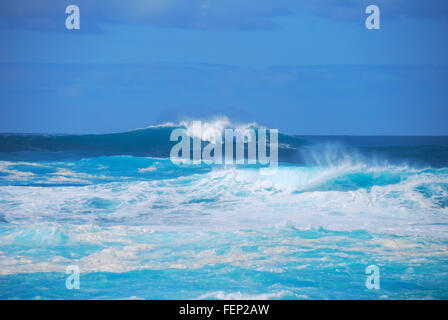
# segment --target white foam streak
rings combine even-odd
[[[299,295],[287,290],[280,290],[282,291],[277,291],[269,293],[257,294],[250,294],[239,292],[241,291],[227,293],[222,291],[218,291],[207,293],[197,298],[200,300],[214,298],[221,300],[265,300],[280,299],[286,296],[293,297],[297,299],[308,299],[308,296],[304,295]]]
[[[217,169],[207,173],[167,180],[132,182],[120,182],[78,187],[0,187],[0,210],[5,220],[11,223],[27,221],[36,222],[56,221],[60,223],[111,224],[132,226],[141,225],[160,230],[198,230],[215,231],[288,225],[302,229],[320,227],[332,230],[346,231],[362,229],[380,233],[434,235],[448,237],[448,208],[439,204],[446,195],[447,191],[437,186],[447,184],[448,178],[446,173],[433,174],[425,171],[410,173],[399,168],[393,169],[370,168],[365,171],[356,167],[328,168],[281,167],[275,176],[260,176],[256,169]],[[383,185],[372,185],[369,189],[360,187],[346,190],[320,188],[338,177],[359,172],[371,172],[373,176],[386,173],[400,175],[402,179]],[[433,196],[424,195],[419,189],[427,184],[432,187]]]
[[[201,132],[199,133],[194,129],[192,120],[183,121],[179,124],[185,128],[188,136],[200,139],[203,141],[216,142],[220,138],[224,137],[224,129],[232,129],[242,137],[250,137],[249,130],[252,128],[259,126],[255,123],[250,123],[244,124],[232,123],[227,117],[221,116],[223,117],[216,117],[209,120],[201,121]]]

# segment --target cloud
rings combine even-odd
[[[80,7],[81,15],[81,29],[88,32],[96,32],[104,30],[105,24],[144,25],[158,27],[193,29],[271,29],[277,27],[276,18],[292,15],[298,12],[308,12],[325,18],[346,21],[356,21],[365,16],[364,10],[368,4],[375,4],[379,6],[384,17],[396,18],[402,16],[414,18],[424,18],[448,20],[448,1],[444,0],[335,0],[244,0],[127,0],[73,0],[67,1],[39,0],[0,1],[0,27],[33,29],[49,31],[64,31],[65,7],[70,4],[75,4]]]

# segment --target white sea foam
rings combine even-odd
[[[181,122],[180,125],[184,127],[188,136],[201,139],[203,141],[216,142],[219,137],[224,137],[224,129],[232,129],[242,137],[250,137],[250,129],[259,126],[255,123],[248,123],[244,124],[234,123],[230,121],[227,117],[221,116],[223,117],[216,117],[209,120],[201,121],[201,132],[197,132],[194,130],[193,121],[187,120]]]
[[[142,173],[148,172],[152,172],[157,170],[157,167],[153,166],[150,166],[146,168],[141,168],[137,170]]]
[[[129,132],[149,129],[166,128],[173,127],[171,128],[180,127],[184,127],[186,131],[189,136],[201,139],[205,141],[215,142],[217,136],[223,136],[225,129],[233,129],[237,132],[243,135],[247,136],[250,128],[259,127],[257,123],[253,122],[249,123],[240,123],[232,121],[226,116],[217,116],[207,119],[194,119],[196,120],[187,119],[183,120],[178,123],[171,122],[167,122],[160,124],[155,125],[151,125],[146,127],[129,130]],[[197,133],[193,129],[193,121],[201,121],[202,127],[202,133],[200,137]],[[287,148],[288,144],[283,147]]]
[[[273,273],[287,272],[289,268],[305,270],[316,263],[326,263],[320,257],[304,256],[292,266],[287,266],[292,260],[291,255],[304,254],[310,250],[323,250],[345,260],[368,247],[370,252],[392,261],[411,259],[416,263],[423,263],[434,257],[446,255],[446,245],[436,243],[422,244],[425,238],[448,240],[448,209],[444,202],[447,198],[448,173],[446,169],[415,169],[404,166],[373,166],[354,161],[335,162],[327,161],[324,166],[303,167],[281,166],[274,176],[259,176],[257,169],[217,168],[205,173],[160,180],[116,182],[83,186],[54,186],[50,187],[0,186],[0,211],[2,215],[0,273],[5,274],[40,272],[64,272],[66,264],[77,264],[83,272],[125,272],[137,270],[198,269],[211,266],[224,265]],[[350,231],[364,230],[374,235],[387,235],[353,243],[341,249],[337,244],[341,239],[335,236],[318,239],[285,237],[282,233],[288,230],[317,230]],[[85,173],[60,168],[48,176],[57,178],[80,179]],[[202,298],[244,298],[246,293],[215,291]],[[249,251],[245,250],[249,237],[259,237],[254,242],[258,248]],[[56,249],[73,247],[77,248],[70,257]],[[266,228],[270,228],[266,243],[262,234]],[[158,169],[164,166],[163,159],[154,164]],[[11,163],[2,163],[4,169],[11,170]],[[236,242],[226,242],[228,232]],[[359,181],[367,183],[367,187],[358,186]],[[17,248],[10,253],[7,248]]]
[[[280,291],[276,291],[268,293],[258,294],[250,294],[239,292],[241,291],[227,293],[222,291],[209,292],[198,297],[199,300],[214,298],[221,300],[265,300],[280,299],[285,296],[289,297],[293,297],[297,299],[309,299],[309,297],[305,295],[299,295],[287,290],[282,290]]]
[[[0,210],[7,221],[47,221],[79,223],[99,223],[103,220],[122,225],[144,225],[160,230],[237,230],[242,228],[263,227],[288,224],[300,229],[318,227],[344,231],[364,229],[370,232],[384,232],[400,234],[427,234],[447,236],[448,208],[438,203],[446,197],[447,191],[439,186],[447,183],[448,177],[446,173],[435,174],[424,170],[420,172],[410,172],[402,168],[377,168],[339,167],[323,168],[281,167],[275,176],[260,176],[255,169],[217,169],[207,173],[173,179],[133,182],[118,182],[78,187],[0,187]],[[361,172],[375,177],[384,174],[394,174],[402,178],[383,185],[372,185],[368,188],[356,187],[347,190],[327,187],[336,179]],[[434,195],[427,196],[417,189],[423,185],[429,185]]]
[[[345,260],[358,256],[357,263],[366,263],[367,257],[359,254],[368,249],[370,254],[380,255],[389,261],[408,261],[411,257],[415,261],[425,261],[435,256],[447,256],[446,246],[442,243],[430,242],[420,238],[371,237],[351,240],[342,234],[315,238],[305,238],[288,235],[288,228],[270,229],[255,231],[234,231],[230,233],[186,232],[155,232],[147,227],[127,226],[102,227],[93,225],[70,226],[52,223],[38,223],[40,224],[13,225],[9,232],[0,232],[0,245],[15,248],[13,252],[7,250],[0,255],[0,275],[42,272],[64,272],[67,265],[72,264],[77,265],[83,273],[104,272],[123,273],[137,270],[200,269],[207,267],[224,265],[276,274],[291,270],[306,270],[312,266],[326,264],[324,256],[308,255],[308,252],[325,252],[325,256],[339,257]],[[71,248],[72,253],[69,257],[64,252],[60,248]],[[343,247],[337,244],[343,242]],[[247,251],[248,246],[253,250]]]

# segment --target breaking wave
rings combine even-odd
[[[341,297],[341,291],[345,298],[380,298],[365,290],[364,266],[374,263],[388,266],[385,283],[396,283],[395,290],[382,289],[382,298],[446,298],[447,286],[443,279],[426,275],[448,273],[448,139],[444,137],[303,137],[279,134],[279,167],[275,175],[261,176],[256,165],[173,164],[168,158],[170,146],[169,136],[172,130],[182,127],[193,136],[191,120],[178,124],[167,124],[115,134],[95,135],[0,135],[0,298],[69,298],[70,293],[58,282],[67,265],[77,264],[83,273],[81,286],[92,290],[82,291],[79,297],[90,298],[104,297],[116,299],[134,297],[161,299],[323,299]],[[230,126],[242,131],[260,127],[255,124],[235,125],[225,118],[216,118],[205,123],[205,143]],[[28,291],[20,291],[16,281],[32,283]],[[164,279],[164,290],[160,290],[160,279]]]

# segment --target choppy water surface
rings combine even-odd
[[[152,299],[343,299],[371,298],[375,299],[448,298],[448,138],[338,137],[297,137],[280,135],[280,165],[276,175],[261,176],[257,167],[243,166],[174,165],[168,158],[167,126],[113,135],[93,136],[54,136],[0,135],[0,299],[65,299],[80,298],[113,299],[141,298]],[[81,289],[69,291],[65,285],[67,265],[78,265],[81,272]],[[369,264],[380,267],[381,290],[367,290],[365,269]]]

